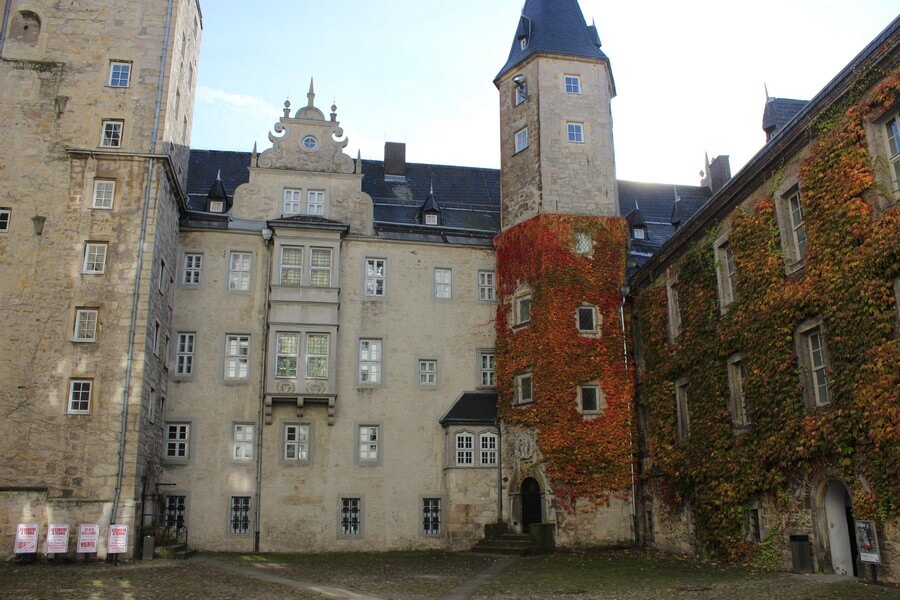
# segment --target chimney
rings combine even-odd
[[[386,142],[384,154],[384,173],[386,178],[401,178],[405,179],[406,171],[406,143]]]
[[[729,156],[725,155],[721,155],[713,159],[709,168],[709,186],[713,194],[719,191],[732,177],[730,165]]]

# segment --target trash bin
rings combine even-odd
[[[154,560],[155,544],[155,539],[153,535],[146,535],[143,539],[142,560]]]
[[[791,535],[790,538],[793,572],[800,574],[808,574],[813,573],[812,555],[810,539],[808,535]]]

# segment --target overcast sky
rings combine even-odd
[[[384,141],[406,141],[408,161],[499,168],[499,125],[497,93],[492,81],[507,58],[523,0],[202,0],[204,27],[192,148],[250,151],[257,140],[261,152],[287,95],[296,107],[305,104],[310,76],[315,76],[318,106],[325,112],[334,100],[353,156],[361,149],[364,158],[382,159]],[[771,96],[810,99],[897,16],[897,0],[758,0],[737,3],[720,0],[645,1],[580,0],[588,22],[595,18],[605,51],[611,60],[619,96],[613,100],[617,169],[619,179],[696,184],[704,155],[729,154],[736,173],[765,143],[761,127],[765,83]]]

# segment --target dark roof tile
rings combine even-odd
[[[442,426],[457,425],[494,425],[497,417],[497,394],[493,392],[464,392],[453,406],[439,421]]]

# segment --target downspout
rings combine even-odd
[[[115,524],[121,496],[124,475],[130,395],[134,358],[135,337],[137,325],[144,254],[149,216],[149,207],[153,185],[153,177],[155,169],[155,159],[151,157],[149,161],[143,203],[140,236],[138,247],[134,286],[129,331],[129,341],[126,359],[121,422],[121,430],[118,454],[117,478],[112,509],[110,515],[110,525]],[[150,148],[150,155],[155,154],[161,114],[173,5],[175,0],[169,0],[167,8],[156,103]]]
[[[263,457],[263,434],[266,392],[267,358],[267,352],[269,340],[269,308],[270,286],[272,263],[270,242],[272,237],[272,231],[266,227],[262,233],[265,242],[267,266],[265,279],[263,333],[262,356],[260,375],[260,389],[257,428],[256,461],[255,504],[256,508],[254,530],[254,553],[260,553],[261,511],[261,492]]]
[[[496,422],[498,438],[497,485],[498,496],[497,503],[497,510],[498,512],[497,523],[504,523],[503,512],[503,493],[502,470],[502,433],[501,420],[498,413],[498,415]]]
[[[2,53],[5,42],[7,37],[7,33],[9,17],[11,10],[12,0],[7,0],[5,6],[2,24],[0,24],[0,57],[2,57]]]
[[[620,290],[622,298],[619,309],[620,315],[620,324],[623,337],[623,356],[626,375],[629,367],[627,337],[624,315],[624,307],[630,290],[626,283]],[[635,463],[633,458],[630,465],[631,489],[631,514],[636,545],[638,543],[639,537],[638,519],[636,505],[636,495],[637,491],[636,486]],[[634,440],[634,430],[635,424],[633,411],[634,411],[632,400],[629,398],[628,407],[628,412],[630,421],[629,434],[629,440],[633,452],[635,451]]]

